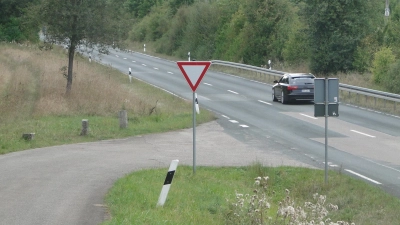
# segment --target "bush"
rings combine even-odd
[[[400,81],[399,77],[400,65],[400,60],[397,60],[396,62],[391,65],[388,72],[386,76],[384,76],[382,80],[382,84],[388,89],[388,91],[395,93],[400,94]]]
[[[373,79],[375,83],[380,84],[387,78],[384,77],[388,76],[388,72],[390,67],[395,61],[395,57],[391,49],[392,48],[385,47],[380,50],[380,51],[376,52],[374,57],[372,71],[373,75]]]
[[[302,205],[299,205],[291,198],[289,189],[285,189],[286,195],[279,203],[278,207],[271,205],[271,195],[275,195],[274,191],[269,190],[268,184],[269,176],[264,177],[259,177],[255,178],[255,188],[252,194],[246,194],[236,193],[236,197],[234,201],[228,201],[230,204],[230,212],[226,215],[228,216],[227,220],[229,224],[288,224],[292,225],[296,224],[313,225],[311,224],[342,225],[354,225],[354,223],[343,221],[332,222],[328,216],[329,210],[334,211],[338,211],[338,206],[330,203],[326,203],[326,195],[313,194],[313,200]],[[277,209],[276,213],[271,212],[272,209]]]

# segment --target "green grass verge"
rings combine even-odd
[[[267,212],[267,216],[273,218],[267,224],[288,224],[276,217],[279,202],[286,197],[285,189],[290,190],[290,197],[295,200],[297,206],[303,206],[304,202],[311,201],[314,193],[327,196],[327,202],[337,205],[340,210],[329,212],[328,217],[333,221],[346,221],[366,225],[377,225],[400,224],[400,200],[383,192],[379,188],[334,171],[329,171],[329,184],[325,186],[324,177],[324,171],[305,168],[283,167],[264,167],[256,164],[246,167],[197,167],[196,174],[194,174],[191,166],[178,166],[165,204],[162,208],[156,206],[167,169],[153,169],[134,172],[117,181],[106,197],[106,201],[111,214],[111,219],[102,225],[123,224],[186,224],[251,224],[236,222],[232,218],[230,203],[237,201],[235,193],[253,194],[254,187],[254,178],[260,176],[269,176],[267,193],[270,199],[271,208]]]
[[[119,128],[119,119],[117,116],[113,117],[80,115],[72,116],[52,116],[42,117],[35,119],[30,119],[12,123],[5,124],[0,127],[0,154],[3,154],[15,151],[43,147],[83,142],[87,142],[110,139],[115,139],[144,134],[157,133],[188,128],[192,127],[192,113],[181,113],[168,115],[164,114],[158,115],[153,115],[146,117],[132,117],[128,119],[128,127],[124,129]],[[210,112],[203,110],[200,114],[196,116],[197,123],[203,123],[209,121],[214,117]],[[80,136],[82,119],[88,119],[90,131],[87,136]],[[32,141],[27,141],[21,138],[23,133],[35,133],[35,137]]]
[[[126,75],[115,69],[95,63],[90,63],[83,57],[75,56],[75,77],[71,96],[64,95],[66,81],[60,72],[60,68],[66,63],[65,49],[56,48],[51,51],[42,52],[34,47],[28,48],[5,44],[0,44],[0,71],[0,102],[0,154],[35,148],[66,144],[121,138],[144,134],[164,132],[192,127],[193,110],[191,100],[184,100],[136,79],[130,83]],[[202,109],[200,114],[196,116],[197,124],[211,121],[216,118],[212,112]],[[120,130],[118,113],[122,108],[128,112],[128,127]],[[82,119],[88,119],[90,129],[87,136],[80,136]],[[25,133],[35,133],[34,140],[26,141],[21,137]]]

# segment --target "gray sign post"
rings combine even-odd
[[[211,61],[178,61],[177,64],[179,68],[184,76],[193,92],[193,174],[195,174],[196,170],[196,113],[195,115],[196,109],[196,105],[198,106],[197,96],[195,92],[202,79],[206,73],[211,64]]]
[[[337,78],[315,78],[314,97],[314,117],[325,117],[325,183],[328,183],[328,116],[339,117],[339,83]]]

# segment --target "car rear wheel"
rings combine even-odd
[[[282,104],[286,104],[287,103],[287,99],[286,101],[284,93],[282,90],[281,95],[281,102]]]

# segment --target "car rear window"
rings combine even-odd
[[[291,82],[293,84],[303,85],[306,84],[314,84],[314,77],[292,77]]]

